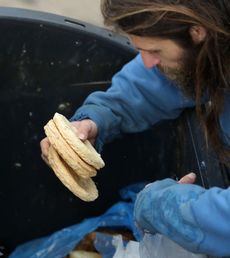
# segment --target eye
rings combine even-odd
[[[150,50],[149,53],[152,54],[160,54],[161,52],[161,50]]]

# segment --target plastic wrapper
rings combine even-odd
[[[193,253],[186,250],[177,244],[166,237],[160,234],[150,235],[152,234],[145,234],[143,238],[140,242],[140,258],[207,258],[207,256],[206,255],[198,254]]]
[[[140,258],[139,251],[139,242],[133,241],[128,241],[128,242],[125,247],[122,238],[122,236],[120,235],[113,237],[113,244],[116,248],[116,251],[113,257],[114,258]]]

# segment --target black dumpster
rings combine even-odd
[[[77,198],[65,188],[41,159],[39,143],[44,136],[43,126],[57,111],[67,117],[71,116],[76,109],[90,92],[98,90],[106,90],[110,84],[111,78],[121,67],[135,56],[136,52],[126,38],[117,35],[108,30],[79,21],[56,15],[14,8],[0,8],[0,102],[1,106],[0,113],[1,122],[0,127],[1,150],[0,175],[0,246],[4,246],[5,252],[10,253],[18,245],[33,239],[47,235],[64,227],[78,223],[85,218],[99,215],[119,199],[119,189],[129,184],[142,181],[152,181],[167,177],[178,178],[190,171],[197,172],[199,183],[206,187],[216,185],[224,187],[229,184],[229,174],[226,168],[217,161],[212,151],[204,151],[205,145],[193,110],[186,110],[180,118],[173,121],[166,121],[143,133],[127,135],[105,146],[102,155],[107,166],[100,171],[95,179],[100,195],[94,203],[85,203]]]

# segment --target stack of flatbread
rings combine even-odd
[[[103,257],[99,254],[95,252],[84,251],[82,250],[76,250],[78,251],[73,251],[69,254],[69,258],[101,258]]]
[[[48,160],[51,167],[56,175],[61,181],[71,192],[84,201],[94,201],[98,196],[98,191],[92,177],[96,176],[98,170],[105,165],[99,153],[94,148],[88,140],[83,141],[79,139],[77,129],[71,125],[71,123],[62,115],[56,112],[54,116],[44,127],[45,133],[47,136],[51,145],[48,152]]]

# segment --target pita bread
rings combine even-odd
[[[99,254],[94,252],[90,252],[81,250],[76,250],[78,251],[74,251],[70,252],[69,257],[70,258],[101,258],[103,257]]]
[[[59,155],[53,146],[49,147],[48,155],[48,159],[49,163],[55,174],[66,187],[75,195],[81,199],[88,202],[93,201],[98,197],[98,191],[95,184],[91,178],[84,179],[84,178],[78,176],[65,162]]]
[[[79,157],[77,153],[73,151],[73,150],[68,144],[62,136],[56,126],[52,119],[45,125],[44,129],[47,136],[51,144],[62,158],[73,170],[75,172],[80,176],[84,178],[95,176],[97,172],[95,168],[91,166],[86,163]]]
[[[58,113],[55,113],[53,120],[55,124],[60,132],[62,136],[71,147],[81,158],[84,161],[97,169],[103,168],[105,164],[100,155],[94,148],[91,143],[87,140],[83,142],[84,141],[80,140],[77,134],[77,129],[71,125],[71,124],[66,118],[66,117]]]

